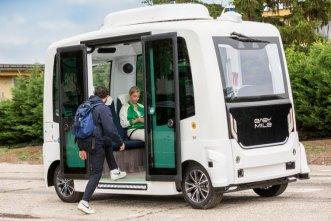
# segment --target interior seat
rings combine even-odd
[[[117,100],[117,111],[115,111],[115,106],[113,101],[109,107],[110,107],[113,118],[113,121],[118,131],[118,133],[125,143],[126,149],[130,149],[145,148],[145,142],[144,142],[140,140],[130,140],[127,135],[127,130],[121,126],[119,116],[119,112],[124,103],[124,102],[128,102],[128,95],[124,94],[123,94],[119,96]],[[118,144],[113,143],[112,147],[114,151],[118,151],[119,149],[120,148],[116,145]]]

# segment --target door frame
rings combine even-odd
[[[78,173],[65,173],[64,168],[64,156],[65,138],[65,134],[63,124],[63,97],[63,89],[61,69],[61,63],[60,54],[63,53],[69,52],[82,51],[83,59],[83,77],[84,91],[83,100],[86,100],[88,97],[88,79],[87,56],[87,49],[85,45],[80,44],[80,45],[61,47],[57,48],[56,58],[57,64],[58,83],[59,91],[59,123],[60,145],[60,169],[61,174],[64,178],[71,179],[86,179],[90,176],[89,159],[89,153],[85,162],[86,173],[82,174]]]
[[[176,183],[181,182],[182,178],[181,152],[181,147],[180,124],[180,107],[179,88],[178,55],[177,32],[171,32],[167,33],[157,34],[146,36],[141,37],[142,47],[143,64],[144,82],[144,88],[145,94],[144,98],[145,114],[145,120],[148,115],[147,82],[146,74],[147,72],[146,56],[146,52],[145,48],[148,41],[155,41],[165,39],[172,39],[173,59],[174,81],[175,103],[175,129],[176,127],[175,136],[175,149],[176,153],[175,155],[176,171],[177,171],[176,175],[151,175],[149,168],[149,154],[150,146],[148,137],[148,133],[150,130],[149,126],[149,122],[145,121],[145,148],[146,150],[145,155],[146,181],[175,181]]]

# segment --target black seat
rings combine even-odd
[[[117,112],[116,114],[114,102],[108,107],[110,107],[113,118],[113,121],[117,129],[118,133],[123,140],[125,144],[126,149],[133,149],[144,148],[146,143],[140,140],[131,140],[128,138],[126,129],[123,129],[120,124],[119,113],[119,111],[122,106],[121,100],[117,99]],[[119,146],[115,143],[114,144],[113,142],[112,147],[114,151],[118,151],[119,150]]]

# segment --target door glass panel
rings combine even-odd
[[[149,168],[150,174],[176,174],[176,167],[175,128],[175,116],[176,112],[174,87],[173,50],[172,39],[162,39],[160,40],[146,42],[145,48],[146,64],[147,91],[148,117],[149,129],[148,133],[149,145]]]
[[[61,88],[61,102],[62,106],[61,111],[61,122],[62,138],[62,146],[63,156],[64,173],[81,173],[86,174],[86,168],[85,161],[80,159],[78,154],[79,150],[76,143],[74,141],[73,126],[73,122],[74,116],[78,106],[84,101],[84,93],[83,58],[83,51],[75,51],[71,52],[62,52],[60,55]]]

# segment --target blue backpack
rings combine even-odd
[[[92,136],[94,131],[95,126],[92,113],[94,108],[95,107],[100,104],[97,104],[93,105],[88,101],[85,102],[79,106],[75,114],[74,121],[74,132],[75,140],[83,140],[88,138]]]

